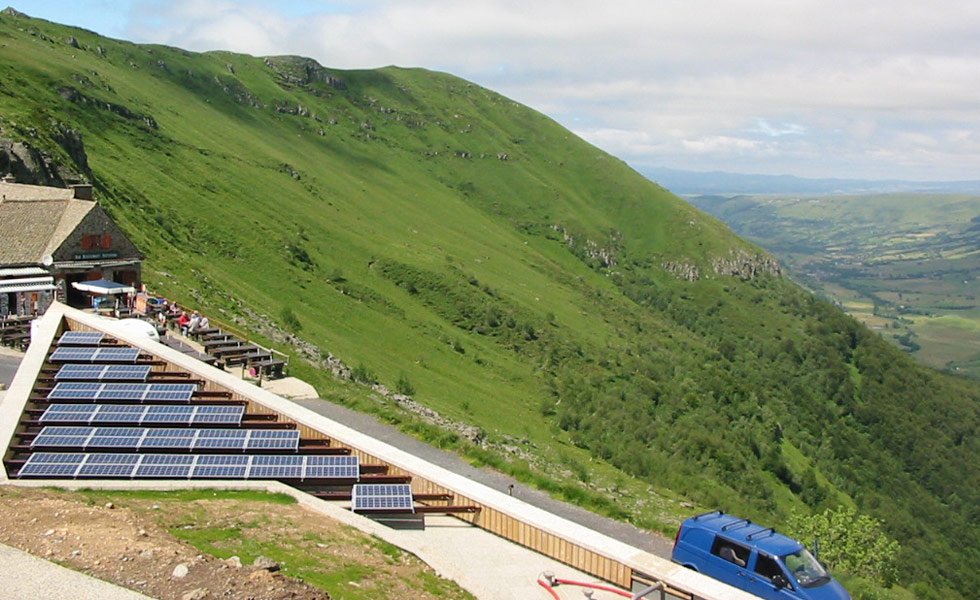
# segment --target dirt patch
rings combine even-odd
[[[283,504],[252,498],[189,498],[178,493],[139,494],[42,490],[0,487],[0,542],[99,578],[162,600],[198,600],[214,598],[237,598],[257,600],[316,600],[391,597],[434,598],[472,598],[453,583],[441,579],[414,556],[294,504]],[[251,566],[258,556],[269,557],[280,566],[276,571]]]

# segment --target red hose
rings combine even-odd
[[[612,587],[599,584],[561,579],[555,578],[556,583],[576,586],[610,592],[626,598],[634,598],[631,593]]]
[[[558,595],[553,589],[549,583],[539,578],[537,582],[540,586],[547,590],[552,597],[556,600],[562,600]]]

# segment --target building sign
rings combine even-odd
[[[119,253],[114,251],[108,252],[77,253],[73,255],[73,260],[91,260],[114,259],[119,258]]]

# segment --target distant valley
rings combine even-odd
[[[691,202],[727,222],[736,231],[775,253],[801,283],[835,301],[846,311],[931,366],[980,379],[980,310],[976,301],[980,288],[980,195],[900,193],[896,194],[829,196],[695,196]]]

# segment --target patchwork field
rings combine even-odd
[[[777,254],[797,280],[833,300],[849,313],[929,366],[980,379],[980,311],[977,307],[977,296],[980,291],[980,197],[964,195],[884,194],[864,196],[694,198],[693,203],[725,220],[735,230]]]

